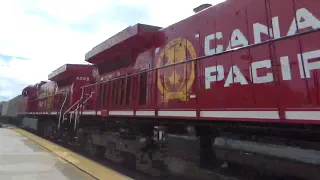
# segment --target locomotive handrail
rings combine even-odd
[[[74,103],[69,109],[64,112],[63,116],[64,118],[65,114],[69,112],[75,105],[80,104],[78,103],[82,100],[83,96],[79,99],[79,100]],[[93,92],[92,91],[90,96],[92,96]],[[85,102],[85,101],[84,100],[84,102]],[[82,104],[83,104],[83,103],[82,102]]]
[[[69,92],[67,92],[66,95],[65,99],[60,109],[59,117],[58,128],[60,129],[61,120],[61,116],[63,108],[66,102]]]
[[[79,100],[82,100],[84,96],[84,91],[82,90],[81,96]],[[77,112],[77,109],[80,107],[79,102],[75,111],[74,109],[73,114],[76,110]],[[71,122],[71,113],[70,115],[70,124]]]
[[[254,44],[251,44],[247,46],[236,48],[232,48],[234,49],[224,51],[220,53],[214,54],[213,55],[201,56],[197,58],[191,59],[177,63],[175,63],[151,69],[141,71],[127,75],[115,78],[110,80],[106,80],[96,83],[83,86],[80,88],[84,88],[101,84],[107,82],[109,82],[125,78],[141,74],[147,72],[155,71],[156,70],[163,69],[169,67],[183,64],[200,60],[210,57],[220,56],[221,55],[236,51],[248,48],[254,47],[272,42],[274,42],[287,39],[290,38],[303,35],[312,33],[320,31],[320,28],[317,28],[312,30],[300,33],[297,33],[293,35],[281,37],[280,38],[267,40],[263,42]]]
[[[82,105],[86,103],[93,95],[94,92],[91,92],[90,96],[85,100],[83,101]],[[74,111],[78,110],[78,109],[81,105],[77,107]]]
[[[90,96],[81,104],[83,105],[84,104],[93,96],[94,92],[91,92]]]
[[[94,92],[91,92],[90,96],[85,100],[84,100],[82,104],[78,107],[77,108],[75,111],[78,113],[80,112],[78,111],[77,111],[80,106],[82,108],[85,103],[93,96]],[[78,114],[75,114],[75,120],[74,125],[74,129],[76,129],[77,120],[78,118]]]
[[[65,114],[69,112],[73,107],[79,103],[82,98],[81,98],[73,104],[69,109],[64,112],[63,116],[65,116]]]

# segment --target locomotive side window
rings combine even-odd
[[[113,87],[113,81],[109,81],[111,82],[108,82],[108,91],[107,98],[108,96],[106,103],[108,108],[110,108],[112,106],[113,102],[113,89],[114,85]]]
[[[99,108],[102,108],[104,103],[104,97],[105,99],[104,95],[105,87],[104,89],[104,84],[99,84],[98,86],[99,92],[98,101],[97,99]]]
[[[131,84],[132,79],[131,75],[130,77],[127,77],[127,81],[126,86],[127,84],[126,91],[126,105],[129,105],[130,104],[130,100],[131,96],[130,98],[131,92],[131,86],[132,82]]]
[[[147,100],[147,74],[148,76],[147,72],[144,72],[140,74],[140,102],[139,100],[140,104],[141,105],[145,105]]]
[[[118,99],[118,92],[117,94],[118,90],[117,92],[118,85],[117,81],[113,81],[112,84],[112,100],[113,104],[112,102],[113,107],[117,105],[118,101],[117,103]]]
[[[111,81],[111,95],[110,100],[111,104],[110,105],[112,108],[114,104],[115,92],[114,87],[115,89],[115,82],[113,81]]]
[[[119,99],[121,85],[121,81],[120,80],[116,80],[115,83],[115,104],[117,107],[120,103],[119,102],[120,97]]]
[[[111,83],[108,82],[104,84],[103,85],[103,93],[102,102],[103,100],[102,104],[103,108],[106,108],[108,100],[109,100],[108,95],[109,97],[109,84]]]
[[[132,79],[133,83],[132,92],[132,101],[135,101],[137,98],[137,86],[133,86],[138,83],[138,81],[137,76],[133,76]]]
[[[119,80],[120,86],[121,86],[120,89],[121,87],[120,91],[121,95],[120,93],[120,104],[119,102],[120,106],[122,106],[124,105],[125,92],[126,94],[125,90],[126,86],[125,85],[125,80],[127,79],[123,78]]]

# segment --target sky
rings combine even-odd
[[[48,75],[54,70],[67,63],[85,63],[84,59],[85,53],[95,46],[122,30],[131,25],[139,23],[165,27],[190,16],[194,14],[192,9],[204,3],[217,4],[224,0],[199,0],[195,1],[167,0],[153,1],[145,0],[56,0],[1,0],[0,5],[0,101],[8,100],[20,94],[24,87],[35,84],[43,80],[47,80]]]

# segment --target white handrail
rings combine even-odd
[[[70,114],[70,119],[69,123],[73,122],[72,121],[72,113],[73,113],[74,115],[75,113],[75,112],[79,107],[80,103],[78,103],[76,110],[72,111]],[[82,90],[81,96],[79,100],[79,101],[82,100],[82,99],[84,95],[84,90]]]
[[[65,114],[69,112],[75,105],[79,103],[82,98],[79,99],[79,100],[72,105],[69,109],[64,112],[63,117],[65,117]]]
[[[64,101],[60,109],[59,118],[58,127],[60,130],[61,121],[61,117],[62,111],[67,99],[69,93],[67,90],[66,95]]]
[[[78,120],[79,111],[78,110],[77,112],[78,108],[74,111],[76,111],[75,118],[74,129],[76,129],[76,125]],[[83,102],[79,107],[83,107],[84,104],[92,97],[94,92],[91,92],[90,96],[84,101]]]
[[[77,106],[77,108],[73,111],[76,117],[76,113],[79,107],[80,107],[80,102]],[[81,98],[80,98],[81,100],[84,96],[84,90],[82,88]],[[70,122],[71,124],[71,120],[70,118]]]
[[[66,111],[65,112],[63,116],[64,117],[66,113],[68,113],[77,103],[79,107],[79,104],[78,103],[82,100],[84,93],[84,91],[82,91],[82,94],[79,100],[76,102]]]

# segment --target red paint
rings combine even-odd
[[[197,61],[196,68],[196,77],[190,93],[198,96],[194,99],[190,99],[186,102],[178,100],[171,100],[167,103],[161,102],[162,97],[158,90],[157,86],[156,71],[152,71],[148,72],[149,83],[148,87],[149,91],[146,105],[139,105],[136,99],[139,99],[139,94],[131,95],[131,98],[136,96],[137,98],[132,99],[130,105],[113,105],[109,102],[98,110],[155,109],[175,109],[182,110],[187,109],[210,110],[225,110],[225,108],[232,108],[250,111],[262,108],[270,108],[276,110],[280,110],[280,117],[282,117],[282,111],[289,108],[319,107],[319,97],[317,89],[319,82],[315,77],[307,80],[301,79],[298,64],[297,54],[304,52],[320,49],[320,43],[316,40],[320,33],[317,32],[309,34],[290,38],[259,45],[220,55],[210,57]],[[290,0],[280,1],[266,1],[262,0],[256,1],[234,1],[230,0],[225,2],[161,30],[165,37],[165,41],[160,47],[160,52],[162,51],[165,45],[175,38],[185,38],[192,43],[196,51],[197,57],[204,56],[204,37],[215,32],[223,32],[224,38],[213,42],[213,46],[220,43],[225,49],[229,43],[228,38],[230,38],[234,29],[239,29],[248,40],[249,44],[254,44],[254,37],[253,24],[258,23],[271,26],[271,18],[278,16],[280,24],[280,33],[281,37],[286,36],[293,21],[296,11],[300,8],[305,8],[320,20],[319,6],[315,5],[310,2],[302,3],[295,1],[294,4]],[[272,72],[274,78],[273,82],[261,84],[254,84],[250,82],[246,85],[233,84],[229,87],[224,87],[224,82],[217,82],[213,84],[211,89],[207,90],[204,88],[205,84],[204,69],[211,66],[220,65],[224,66],[225,72],[229,70],[231,66],[236,65],[241,71],[246,79],[250,81],[250,63],[267,59],[271,59],[273,66],[271,69],[258,69],[258,75],[262,76]],[[133,68],[127,68],[126,71],[137,71],[145,69],[139,67],[147,65],[152,67],[147,69],[156,68],[157,61],[160,53],[152,54],[156,50],[156,46],[148,51],[139,55],[137,58]],[[288,56],[290,61],[292,80],[286,81],[281,77],[280,60],[281,56]],[[116,84],[121,80],[115,80],[112,89],[120,90],[120,86]],[[179,69],[178,65],[177,67],[173,67],[165,68],[164,72],[168,73],[174,69]],[[121,72],[120,76],[126,73],[119,69],[108,74],[114,74]],[[262,35],[262,41],[273,40],[266,35]],[[139,75],[135,75],[135,84],[139,83]],[[140,87],[135,87],[137,92],[141,91]],[[190,59],[190,55],[188,55],[187,59]],[[195,37],[198,33],[199,38]],[[100,98],[104,95],[100,94]]]
[[[29,87],[24,90],[27,91],[26,96],[30,99],[28,102],[28,108],[27,112],[46,113],[56,112],[60,112],[61,107],[64,101],[66,100],[64,111],[70,107],[74,104],[81,98],[82,92],[81,87],[87,85],[91,83],[95,83],[96,81],[95,77],[93,77],[93,66],[87,65],[82,65],[66,64],[62,71],[57,72],[60,68],[55,71],[56,73],[49,77],[50,81],[48,83],[44,83],[44,82],[34,86],[33,88]],[[48,95],[50,89],[53,94]],[[34,96],[35,90],[37,95],[36,97]],[[50,86],[52,88],[45,88]],[[65,97],[67,93],[67,100]]]
[[[285,112],[291,109],[307,111],[320,111],[316,108],[320,107],[319,82],[320,77],[319,70],[312,70],[310,78],[304,80],[301,76],[301,67],[298,62],[298,54],[320,50],[319,31],[298,35],[297,34],[313,30],[317,26],[298,29],[296,34],[285,39],[277,40],[265,34],[259,36],[262,42],[270,41],[259,45],[259,38],[254,36],[258,30],[253,24],[257,23],[262,33],[264,26],[273,27],[273,36],[287,37],[293,22],[301,20],[293,18],[303,9],[312,14],[314,18],[320,20],[320,1],[280,0],[228,0],[163,29],[142,25],[130,27],[112,37],[86,54],[86,60],[95,64],[98,68],[101,76],[106,81],[83,88],[86,94],[94,92],[94,99],[85,110],[95,110],[103,116],[110,116],[110,111],[155,110],[155,116],[149,117],[156,117],[160,110],[196,110],[198,114],[194,117],[179,117],[186,119],[221,120],[267,122],[318,123],[309,119],[302,119],[286,116]],[[192,60],[192,54],[188,49],[184,55],[177,55],[188,48],[179,49],[180,45],[189,47],[186,41],[177,44],[177,50],[174,52],[167,49],[165,54],[173,53],[172,57],[161,56],[161,53],[170,42],[177,38],[184,38],[192,44],[196,57],[202,57],[208,55],[209,51],[205,51],[206,37],[211,34],[215,34],[215,39],[210,40],[210,50],[221,44],[226,51],[232,34],[240,31],[247,40],[249,46],[258,42],[255,46],[203,58],[195,62],[193,83],[185,96],[187,101],[174,99],[164,102],[164,97],[169,96],[168,92],[162,94],[157,86],[159,73],[160,80],[171,75],[174,69],[181,78],[184,64],[163,68],[159,70],[152,70],[157,68],[158,60],[162,57],[161,66],[165,64],[169,57],[175,63],[182,57]],[[203,118],[200,112],[204,110],[215,111],[222,111],[231,109],[242,111],[255,111],[268,110],[279,111],[279,119],[266,118],[261,119],[237,117]],[[273,78],[271,82],[256,84],[251,81],[250,74],[252,64],[271,59],[272,68],[263,68],[257,69],[257,76],[261,77],[271,73]],[[211,88],[206,89],[205,68],[221,65],[224,70],[224,80],[210,83]],[[247,81],[247,85],[233,84],[226,88],[226,80],[232,66],[236,66]],[[190,61],[187,66],[186,76],[183,81],[179,82],[175,75],[171,80],[177,84],[170,84],[169,78],[166,78],[168,88],[175,91],[186,84],[190,77],[192,67]],[[288,57],[290,66],[291,80],[286,80],[282,73],[283,68],[279,61],[284,57]],[[150,70],[146,73],[147,79],[147,85],[139,87],[143,79],[143,70]],[[147,89],[145,102],[140,103],[141,95]],[[243,47],[237,44],[231,48]],[[239,36],[234,40],[239,43]],[[319,61],[319,58],[310,61]],[[128,74],[139,73],[132,76]],[[138,29],[142,26],[146,29]],[[279,27],[276,26],[278,19]]]
[[[161,27],[152,26],[141,24],[137,24],[129,27],[122,31],[95,47],[85,55],[86,61],[96,64],[106,61],[104,58],[107,57],[109,58],[109,62],[116,60],[116,57],[127,53],[127,57],[134,54],[130,50],[134,48],[139,51],[142,52],[158,42],[155,41],[156,34]],[[118,62],[113,62],[116,63]]]

